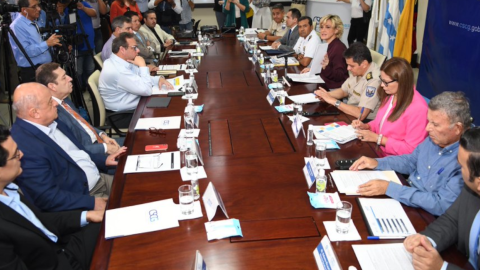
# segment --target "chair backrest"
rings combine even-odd
[[[96,62],[102,70],[103,66],[103,61],[101,57],[101,52],[97,54],[94,57],[94,58]]]
[[[199,20],[195,22],[193,26],[193,32],[195,36],[198,30],[198,27],[201,20]]]
[[[100,71],[96,70],[88,79],[88,87],[87,88],[92,99],[92,106],[94,111],[93,116],[94,114],[93,121],[93,125],[98,127],[99,126],[104,126],[105,124],[106,115],[106,111],[104,103],[100,94],[98,90]]]
[[[380,68],[385,61],[387,57],[375,51],[370,49],[371,55],[372,57],[372,61],[377,64],[378,67]]]

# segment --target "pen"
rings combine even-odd
[[[399,236],[400,237],[390,236],[384,236],[386,237],[380,236],[369,236],[368,235],[367,240],[380,240],[397,239],[405,239],[405,237]]]
[[[174,167],[174,154],[172,151],[171,156],[171,169],[175,168]]]
[[[358,121],[361,121],[361,117],[363,114],[365,107],[362,107],[361,110],[360,114],[358,118]]]
[[[373,210],[372,206],[370,206],[370,208],[372,212],[372,215],[373,213],[375,219],[376,219],[378,225],[382,233],[384,232],[383,228],[379,220],[376,216]]]
[[[328,176],[330,181],[330,184],[331,188],[334,188],[333,182],[333,178],[329,172]]]
[[[134,171],[138,171],[140,161],[140,157],[139,155],[137,159],[136,170]]]
[[[443,166],[437,173],[437,175],[440,175],[444,170]]]
[[[254,30],[257,35],[258,33],[258,31]]]

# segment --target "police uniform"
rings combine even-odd
[[[380,105],[378,94],[378,90],[381,82],[379,78],[380,74],[379,67],[372,61],[367,71],[363,76],[359,78],[355,76],[351,75],[349,77],[343,84],[341,88],[344,92],[348,94],[348,100],[347,104],[370,109],[371,111],[367,118],[371,120],[375,118],[377,112]]]
[[[278,23],[273,20],[272,21],[270,28],[267,30],[274,36],[279,36],[281,37],[286,34],[289,29],[286,24],[286,22],[285,18],[279,23]]]
[[[294,51],[298,54],[303,54],[305,58],[306,57],[313,58],[316,51],[317,47],[321,42],[319,37],[313,29],[310,34],[305,38],[301,37],[299,37],[295,46],[294,47]]]

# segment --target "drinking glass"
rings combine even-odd
[[[337,204],[336,217],[336,229],[337,233],[343,234],[347,234],[349,230],[350,223],[352,210],[352,204],[346,201],[342,201]]]
[[[325,165],[326,151],[326,145],[323,143],[318,143],[316,146],[316,148],[315,153],[317,166],[322,167]]]
[[[178,188],[179,194],[180,210],[183,215],[189,215],[193,213],[194,211],[194,202],[193,189],[191,185],[183,185]]]
[[[198,171],[198,159],[195,151],[191,149],[188,149],[185,154],[186,160],[187,174],[192,175],[192,174],[196,175]]]

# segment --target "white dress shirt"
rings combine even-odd
[[[313,58],[315,54],[317,48],[321,41],[319,37],[313,29],[310,34],[305,38],[301,37],[299,37],[295,46],[294,47],[294,51],[298,54],[303,54],[305,58],[306,57]]]

